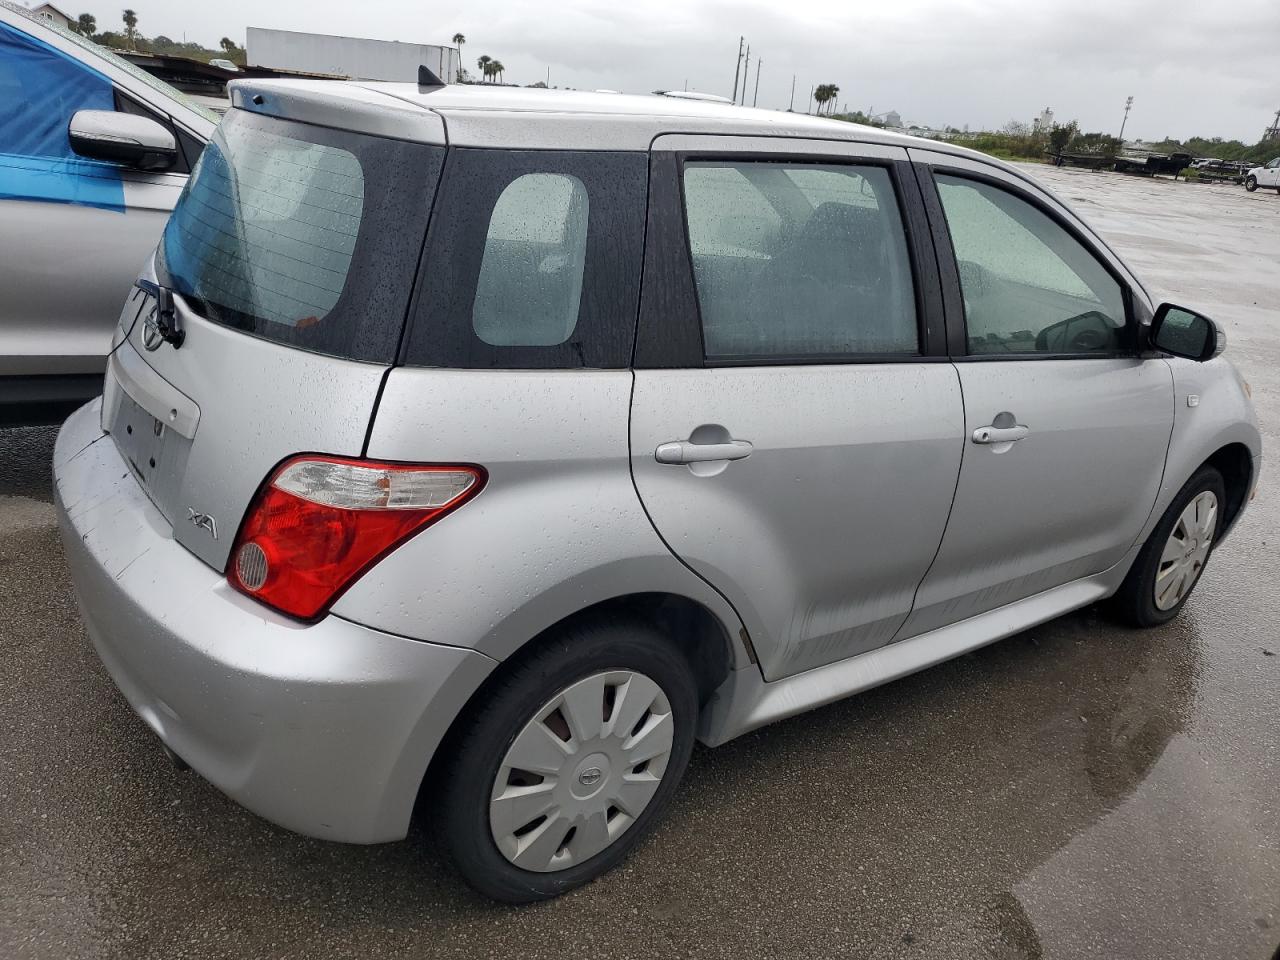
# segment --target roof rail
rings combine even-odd
[[[735,102],[729,98],[718,95],[693,91],[654,91],[657,95],[671,98],[729,104],[733,104]]]

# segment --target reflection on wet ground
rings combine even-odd
[[[402,844],[360,849],[298,838],[252,817],[192,775],[172,771],[141,721],[133,717],[87,647],[71,596],[47,494],[47,468],[27,461],[48,455],[51,433],[0,434],[0,570],[7,602],[0,608],[0,718],[0,955],[7,957],[565,957],[763,957],[1108,958],[1268,958],[1280,942],[1280,696],[1280,616],[1275,555],[1280,519],[1270,479],[1178,621],[1148,633],[1117,628],[1097,609],[1084,610],[903,681],[697,754],[670,818],[622,869],[559,901],[523,909],[494,906],[464,889],[441,861],[426,824]],[[1146,243],[1143,211],[1159,202],[1161,223],[1176,223],[1180,203],[1195,213],[1179,240],[1212,258],[1238,209],[1197,188],[1047,170],[1090,197],[1129,244]],[[1274,314],[1216,290],[1235,345],[1231,355],[1251,381],[1270,444],[1280,417]],[[1280,230],[1266,243],[1229,254],[1253,262],[1252,277],[1280,303],[1280,278],[1261,261],[1280,262]],[[1189,294],[1174,284],[1178,249],[1157,277],[1169,297]],[[1249,273],[1233,261],[1224,275]]]

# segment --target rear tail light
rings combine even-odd
[[[227,575],[232,586],[283,613],[309,622],[320,618],[344,590],[390,551],[476,494],[484,484],[484,471],[474,466],[426,466],[309,455],[289,459],[274,472],[251,505],[233,547]]]

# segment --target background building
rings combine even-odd
[[[64,29],[71,29],[76,22],[76,18],[68,15],[50,3],[43,3],[30,8],[33,15]]]
[[[249,27],[246,42],[246,61],[249,66],[298,73],[364,80],[416,81],[419,65],[425,65],[445,82],[453,82],[461,65],[459,52],[455,47],[378,40]]]

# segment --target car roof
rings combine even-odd
[[[671,97],[472,84],[454,84],[426,87],[410,83],[306,80],[241,80],[230,83],[233,105],[256,112],[387,136],[460,146],[488,146],[521,149],[648,149],[655,138],[664,134],[710,134],[856,141],[953,153],[1004,166],[987,155],[956,146],[863,125],[791,112],[749,108],[728,103]]]

